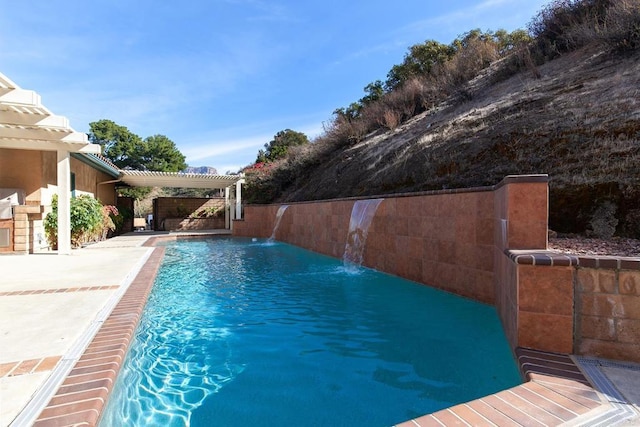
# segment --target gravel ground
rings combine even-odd
[[[557,237],[549,239],[548,249],[567,254],[584,255],[618,256],[627,257],[640,257],[640,240],[614,237],[614,238],[607,240],[583,237]]]

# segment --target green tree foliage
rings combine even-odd
[[[163,135],[156,135],[148,137],[143,140],[137,135],[128,130],[125,126],[121,126],[110,120],[103,119],[99,121],[90,123],[89,141],[103,146],[103,155],[121,169],[131,169],[145,171],[177,172],[186,168],[185,157],[178,149],[173,141]],[[140,200],[150,193],[151,188],[147,187],[121,189],[120,194]]]
[[[129,168],[139,170],[144,170],[141,159],[143,154],[143,142],[139,136],[131,132],[124,126],[119,125],[110,120],[103,119],[97,122],[90,123],[90,131],[88,135],[90,142],[98,144],[103,147],[103,155],[121,169]]]
[[[385,92],[383,82],[380,80],[376,80],[376,81],[365,86],[364,90],[366,95],[358,101],[364,106],[368,105],[372,103],[381,99]]]
[[[493,35],[494,39],[498,46],[498,51],[501,56],[505,56],[518,47],[524,46],[531,42],[532,38],[527,31],[521,29],[515,30],[510,33],[503,29],[496,31]]]
[[[287,130],[280,131],[275,135],[273,140],[264,145],[265,150],[260,150],[255,163],[264,163],[269,162],[286,157],[290,147],[304,145],[309,143],[308,137],[303,133],[291,130],[292,129],[285,129]]]
[[[179,151],[174,142],[164,135],[156,135],[145,138],[143,142],[143,152],[141,162],[147,170],[170,172],[178,172],[185,169],[187,165],[185,162],[185,156]]]
[[[124,169],[147,170],[153,171],[176,172],[186,168],[185,157],[178,149],[173,141],[162,135],[154,135],[143,140],[137,135],[128,130],[125,126],[121,126],[110,120],[104,119],[90,124],[89,140],[93,143],[100,144],[103,148],[103,155],[120,168]]]
[[[383,81],[377,80],[376,81],[368,84],[364,89],[366,95],[356,102],[351,103],[348,107],[334,110],[333,114],[341,120],[351,122],[359,117],[363,108],[378,101],[384,96],[385,92]]]
[[[352,102],[348,107],[344,107],[338,108],[332,112],[338,119],[343,121],[350,122],[358,118],[363,107],[360,102]]]
[[[393,90],[397,88],[413,77],[429,75],[436,65],[445,63],[454,55],[456,50],[453,45],[446,45],[433,40],[429,40],[424,43],[411,46],[402,63],[398,65],[394,65],[388,73],[385,86],[388,91]]]

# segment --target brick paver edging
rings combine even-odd
[[[540,427],[559,426],[569,422],[575,426],[588,424],[593,418],[590,412],[606,404],[568,355],[550,353],[518,348],[516,354],[523,376],[527,382],[512,388],[469,402],[461,404],[399,424],[397,427],[460,426],[515,426],[526,427],[535,426]]]
[[[137,326],[164,255],[164,248],[157,246],[124,294],[66,378],[33,425],[39,427],[82,425],[91,426],[96,425],[118,374]]]

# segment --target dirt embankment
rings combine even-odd
[[[500,63],[494,64],[448,102],[415,117],[392,131],[375,133],[356,145],[334,153],[328,160],[298,176],[282,197],[282,202],[462,187],[493,185],[509,174],[547,173],[550,177],[550,226],[559,232],[582,232],[587,230],[596,209],[605,202],[615,205],[619,233],[640,236],[640,52],[625,56],[617,56],[590,48],[567,54],[538,68],[536,73],[525,71],[505,79],[500,78]]]

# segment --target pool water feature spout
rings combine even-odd
[[[359,266],[362,264],[364,251],[369,228],[378,207],[384,199],[370,199],[368,200],[360,200],[356,201],[352,209],[347,239],[343,256],[344,265],[354,265]]]
[[[276,235],[276,233],[280,225],[280,223],[285,212],[288,207],[288,205],[281,205],[278,210],[276,214],[276,218],[273,230],[271,235],[267,241],[271,242],[275,241]]]

